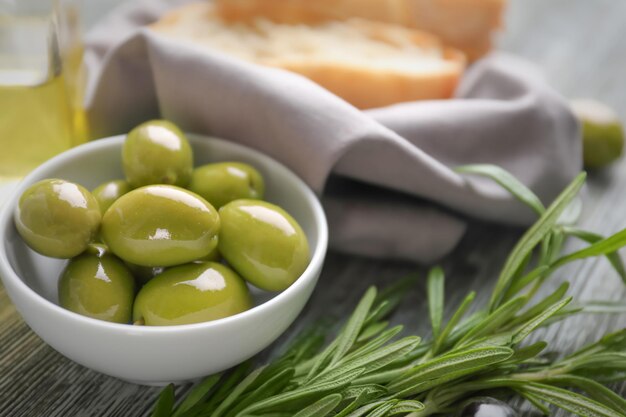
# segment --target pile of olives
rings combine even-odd
[[[151,325],[173,325],[203,322],[230,316],[251,308],[252,300],[247,283],[267,291],[281,291],[289,287],[304,271],[310,259],[307,239],[299,224],[282,208],[262,200],[264,193],[264,179],[254,167],[240,162],[211,163],[194,169],[192,149],[181,130],[169,121],[157,120],[140,124],[128,134],[123,145],[122,158],[125,180],[113,180],[100,185],[91,192],[78,184],[59,179],[46,179],[31,186],[21,195],[14,217],[16,228],[28,246],[42,255],[70,260],[60,276],[58,287],[60,305],[79,314],[112,322]]]

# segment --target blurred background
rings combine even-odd
[[[529,59],[539,65],[552,85],[568,97],[594,97],[616,108],[622,117],[626,117],[626,95],[618,75],[626,69],[626,2],[618,0],[540,0],[509,0],[505,15],[505,26],[497,39],[497,49],[513,53]],[[109,10],[129,0],[83,0],[84,25],[86,29],[96,24]]]
[[[495,37],[495,50],[511,53],[527,59],[537,65],[550,84],[567,99],[589,97],[604,103],[615,110],[620,120],[626,118],[626,97],[620,84],[620,76],[626,66],[626,43],[622,41],[626,36],[626,3],[614,0],[598,0],[591,3],[585,0],[509,0],[505,10],[502,29]],[[4,138],[0,142],[10,152],[20,155],[16,159],[32,157],[30,165],[16,172],[15,176],[19,177],[49,157],[88,138],[92,138],[84,121],[82,107],[78,102],[82,100],[85,74],[72,74],[79,65],[82,48],[79,37],[75,42],[78,46],[60,59],[69,61],[62,66],[71,69],[62,75],[63,82],[71,82],[69,102],[75,101],[75,109],[68,109],[67,113],[73,115],[76,133],[72,144],[62,139],[45,154],[29,156],[24,154],[24,148],[17,145],[18,141],[5,139],[8,133],[3,133]],[[125,4],[129,0],[62,0],[80,7],[79,25],[85,35],[112,10]],[[0,0],[0,17],[4,10],[40,8],[53,2]],[[27,99],[4,94],[0,106],[12,106],[15,110]],[[10,174],[15,162],[6,157],[0,159],[4,166],[0,171],[0,179]],[[52,123],[54,119],[43,106],[32,105],[42,111],[40,119],[47,119],[46,123]],[[30,132],[21,132],[22,136],[38,136],[35,127],[28,126]],[[19,120],[9,112],[3,120]],[[478,21],[474,22],[469,18],[467,26],[482,24]],[[33,93],[29,100],[39,100]],[[0,134],[7,129],[6,124],[4,128],[0,127]],[[33,147],[27,151],[32,152],[40,147]],[[3,43],[0,39],[0,56]]]

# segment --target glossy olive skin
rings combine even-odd
[[[135,293],[135,284],[133,276],[122,261],[107,251],[103,245],[93,245],[87,251],[71,260],[63,271],[58,285],[59,297],[59,305],[71,311],[92,318],[118,323],[129,323],[132,315],[132,309]]]
[[[214,320],[230,316],[248,310],[252,305],[252,299],[244,280],[229,268],[221,264],[212,262],[192,263],[171,268],[149,281],[139,292],[134,305],[133,316],[134,323],[142,323],[149,326],[164,326],[196,323]]]
[[[221,254],[219,253],[218,246],[218,236],[216,235],[214,239],[212,248],[208,255],[205,256],[197,260],[199,262],[217,262],[221,260]]]
[[[220,221],[217,211],[207,202],[197,195],[179,187],[166,185],[151,185],[134,190],[121,197],[107,210],[102,220],[101,236],[113,253],[125,261],[142,266],[173,266],[193,261],[208,255],[214,247],[215,237],[220,229]]]
[[[200,195],[213,205],[217,209],[230,202],[239,199],[262,199],[265,191],[265,186],[263,178],[259,172],[253,167],[245,163],[233,162],[223,162],[208,164],[197,168],[193,171],[191,182],[187,188]]]
[[[236,200],[222,207],[219,211],[221,219],[218,248],[224,258],[247,281],[259,288],[270,291],[281,291],[289,287],[305,270],[310,260],[309,247],[306,235],[294,218],[277,205],[257,200]]]
[[[163,120],[152,120],[135,127],[127,136],[122,149],[122,160],[124,172],[128,181],[133,188],[153,184],[169,184],[184,187],[188,185],[193,168],[193,153],[187,139],[181,130],[173,123]]]
[[[165,267],[156,266],[154,267],[141,266],[126,262],[125,263],[126,267],[127,267],[135,279],[135,281],[140,287],[144,285],[149,281],[160,274],[165,271]]]
[[[92,194],[98,202],[102,214],[104,214],[106,211],[118,198],[132,190],[130,184],[124,180],[115,180],[106,182],[93,189]]]
[[[101,219],[101,215],[98,203],[91,193],[81,185],[58,179],[47,179],[36,183],[29,187],[21,196],[14,214],[14,222],[19,233],[29,247],[43,255],[58,258],[70,258],[78,255],[84,251],[97,235]]]
[[[580,124],[583,143],[583,163],[585,168],[590,169],[595,169],[604,167],[619,159],[624,152],[625,134],[622,123],[615,111],[603,103],[592,100],[579,99],[571,102],[572,109]]]
[[[610,164],[619,159],[623,153],[625,140],[623,127],[618,119],[607,123],[602,123],[587,119],[580,118],[583,141],[583,163],[585,168],[592,169],[601,168]]]

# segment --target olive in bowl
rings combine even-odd
[[[297,220],[309,241],[311,261],[295,282],[282,293],[266,293],[249,286],[252,308],[232,316],[201,323],[166,326],[137,326],[109,322],[83,316],[58,305],[58,278],[68,261],[43,256],[30,249],[19,236],[13,221],[13,213],[23,192],[32,185],[45,178],[59,178],[81,184],[89,190],[115,178],[123,178],[121,152],[124,136],[102,139],[82,145],[57,156],[36,169],[25,178],[12,197],[5,205],[0,216],[0,276],[11,299],[26,322],[43,340],[65,356],[85,366],[118,378],[144,384],[157,384],[191,380],[229,368],[249,358],[270,344],[292,323],[307,301],[317,282],[327,247],[327,225],[321,205],[311,190],[294,174],[282,165],[257,151],[229,142],[198,135],[187,135],[198,165],[224,161],[241,161],[257,168],[266,180],[265,199],[282,207]]]
[[[135,279],[126,265],[119,259],[109,252],[105,245],[91,244],[86,251],[70,260],[60,276],[59,283],[59,303],[62,307],[82,315],[102,320],[119,323],[128,323],[131,317],[134,300],[135,286]]]
[[[265,184],[262,175],[251,165],[239,162],[223,162],[203,165],[194,169],[188,189],[204,198],[217,209],[235,200],[242,199],[263,199],[265,190]]]
[[[215,208],[197,195],[179,187],[167,185],[148,185],[134,190],[124,195],[114,202],[104,215],[102,221],[101,234],[104,241],[112,251],[124,260],[137,265],[150,267],[179,265],[205,257],[212,251],[220,224],[220,219]]]
[[[129,183],[125,180],[110,180],[112,181],[107,181],[101,184],[92,191],[92,195],[94,196],[98,203],[102,214],[104,214],[113,203],[123,195],[131,191],[132,189]]]
[[[270,203],[262,201],[241,199],[233,201],[220,208],[220,216],[222,223],[218,241],[218,250],[224,257],[239,273],[256,287],[269,291],[283,291],[295,282],[308,265],[309,249],[305,233],[292,216],[280,207]]]
[[[76,256],[83,252],[95,237],[100,225],[101,217],[100,209],[97,201],[90,192],[78,184],[60,179],[42,179],[31,185],[22,192],[14,212],[14,218],[15,224],[21,236],[31,248],[43,255],[58,258],[68,258]]]
[[[134,188],[154,184],[169,184],[184,187],[190,182],[193,165],[193,153],[185,134],[174,124],[165,120],[153,120],[141,124],[130,131],[122,147],[122,157],[124,173],[130,185]]]
[[[249,309],[252,303],[249,289],[242,278],[234,271],[223,264],[211,262],[199,262],[172,267],[152,279],[143,286],[137,296],[134,306],[133,318],[136,322],[147,325],[169,326],[173,325],[206,322],[235,315]]]

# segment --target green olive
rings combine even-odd
[[[130,323],[135,292],[135,286],[133,277],[122,261],[110,253],[101,245],[93,245],[89,250],[69,261],[61,276],[58,286],[59,296],[59,302],[62,307],[79,314],[97,319],[119,323]]]
[[[297,222],[280,207],[266,202],[255,200],[236,200],[220,208],[221,225],[218,248],[223,257],[245,279],[259,288],[270,291],[281,291],[289,287],[305,270],[309,261],[309,248],[306,236]]]
[[[220,221],[217,211],[207,202],[196,194],[175,186],[163,185],[151,185],[131,191],[114,202],[104,215],[102,221],[101,236],[112,252],[125,261],[142,266],[170,266],[190,262],[208,255],[215,245],[215,237],[219,231]]]
[[[102,214],[104,214],[106,211],[118,198],[127,193],[132,189],[127,181],[123,180],[115,180],[106,182],[93,189],[92,194],[98,202]]]
[[[14,219],[17,230],[29,247],[43,255],[58,258],[70,258],[82,253],[93,240],[97,234],[101,219],[101,215],[98,203],[91,193],[80,185],[59,179],[46,179],[32,185],[22,194],[14,214]]]
[[[216,235],[214,239],[212,248],[208,255],[197,260],[199,262],[217,262],[221,260],[221,254],[219,253],[218,246],[218,236]]]
[[[612,109],[602,103],[591,100],[576,100],[571,103],[572,109],[581,123],[583,143],[583,160],[585,168],[600,168],[609,164],[618,159],[622,154],[624,146],[624,133],[622,125],[618,117]]]
[[[123,168],[128,181],[133,188],[153,184],[169,184],[184,187],[190,182],[193,165],[193,154],[187,139],[177,126],[170,122],[163,120],[152,120],[144,123],[136,127],[128,134],[123,146],[122,155]]]
[[[142,266],[126,262],[125,261],[125,264],[135,279],[138,286],[142,286],[155,277],[161,274],[165,269],[165,267],[158,266],[152,267]]]
[[[188,187],[190,190],[200,195],[218,209],[224,205],[234,200],[241,199],[262,199],[264,194],[264,181],[260,173],[253,167],[245,163],[231,162],[223,162],[209,164],[196,168],[193,172],[191,181]]]
[[[229,268],[219,263],[209,262],[205,263],[193,263],[170,268],[147,283],[138,294],[134,305],[133,318],[134,322],[152,326],[162,326],[197,323],[214,320],[234,315],[249,309],[252,305],[251,297],[247,286],[242,278]]]

